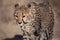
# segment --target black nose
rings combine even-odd
[[[23,22],[18,22],[20,24]]]

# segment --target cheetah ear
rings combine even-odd
[[[29,2],[29,4],[28,2],[26,6],[29,8],[33,6],[34,6],[38,5],[34,2]]]
[[[25,6],[25,7],[30,8],[31,6],[30,2],[29,4],[28,2]]]
[[[15,4],[15,8],[18,9],[19,8],[19,4]]]

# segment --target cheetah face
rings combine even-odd
[[[31,33],[29,32],[35,31],[35,29],[33,25],[34,19],[35,21],[34,14],[36,12],[32,12],[35,11],[34,6],[31,7],[31,5],[28,5],[28,7],[26,6],[22,6],[18,8],[15,14],[15,17],[18,23],[22,28],[20,29],[22,29],[26,32]],[[33,10],[30,9],[34,8],[33,9]]]

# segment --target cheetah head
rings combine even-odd
[[[34,3],[29,3],[29,4],[21,6],[21,8],[17,3],[15,6],[15,10],[16,8],[15,14],[14,14],[18,25],[20,26],[22,30],[26,32],[31,33],[35,32],[36,28],[35,30],[34,24],[35,20],[35,15],[34,15],[36,11],[35,8],[36,4]]]

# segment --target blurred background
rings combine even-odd
[[[35,2],[40,0],[0,0],[0,40],[2,40],[6,38],[12,38],[16,36],[16,35],[19,35],[23,33],[21,32],[19,27],[17,25],[14,19],[13,12],[14,14],[14,6],[17,2],[20,6],[25,4],[26,4],[26,3],[34,1]],[[53,9],[55,21],[54,30],[53,29],[54,33],[53,31],[54,36],[53,34],[53,40],[60,40],[60,0],[47,0],[50,2],[51,6]],[[19,37],[20,36],[18,36],[18,37]]]

